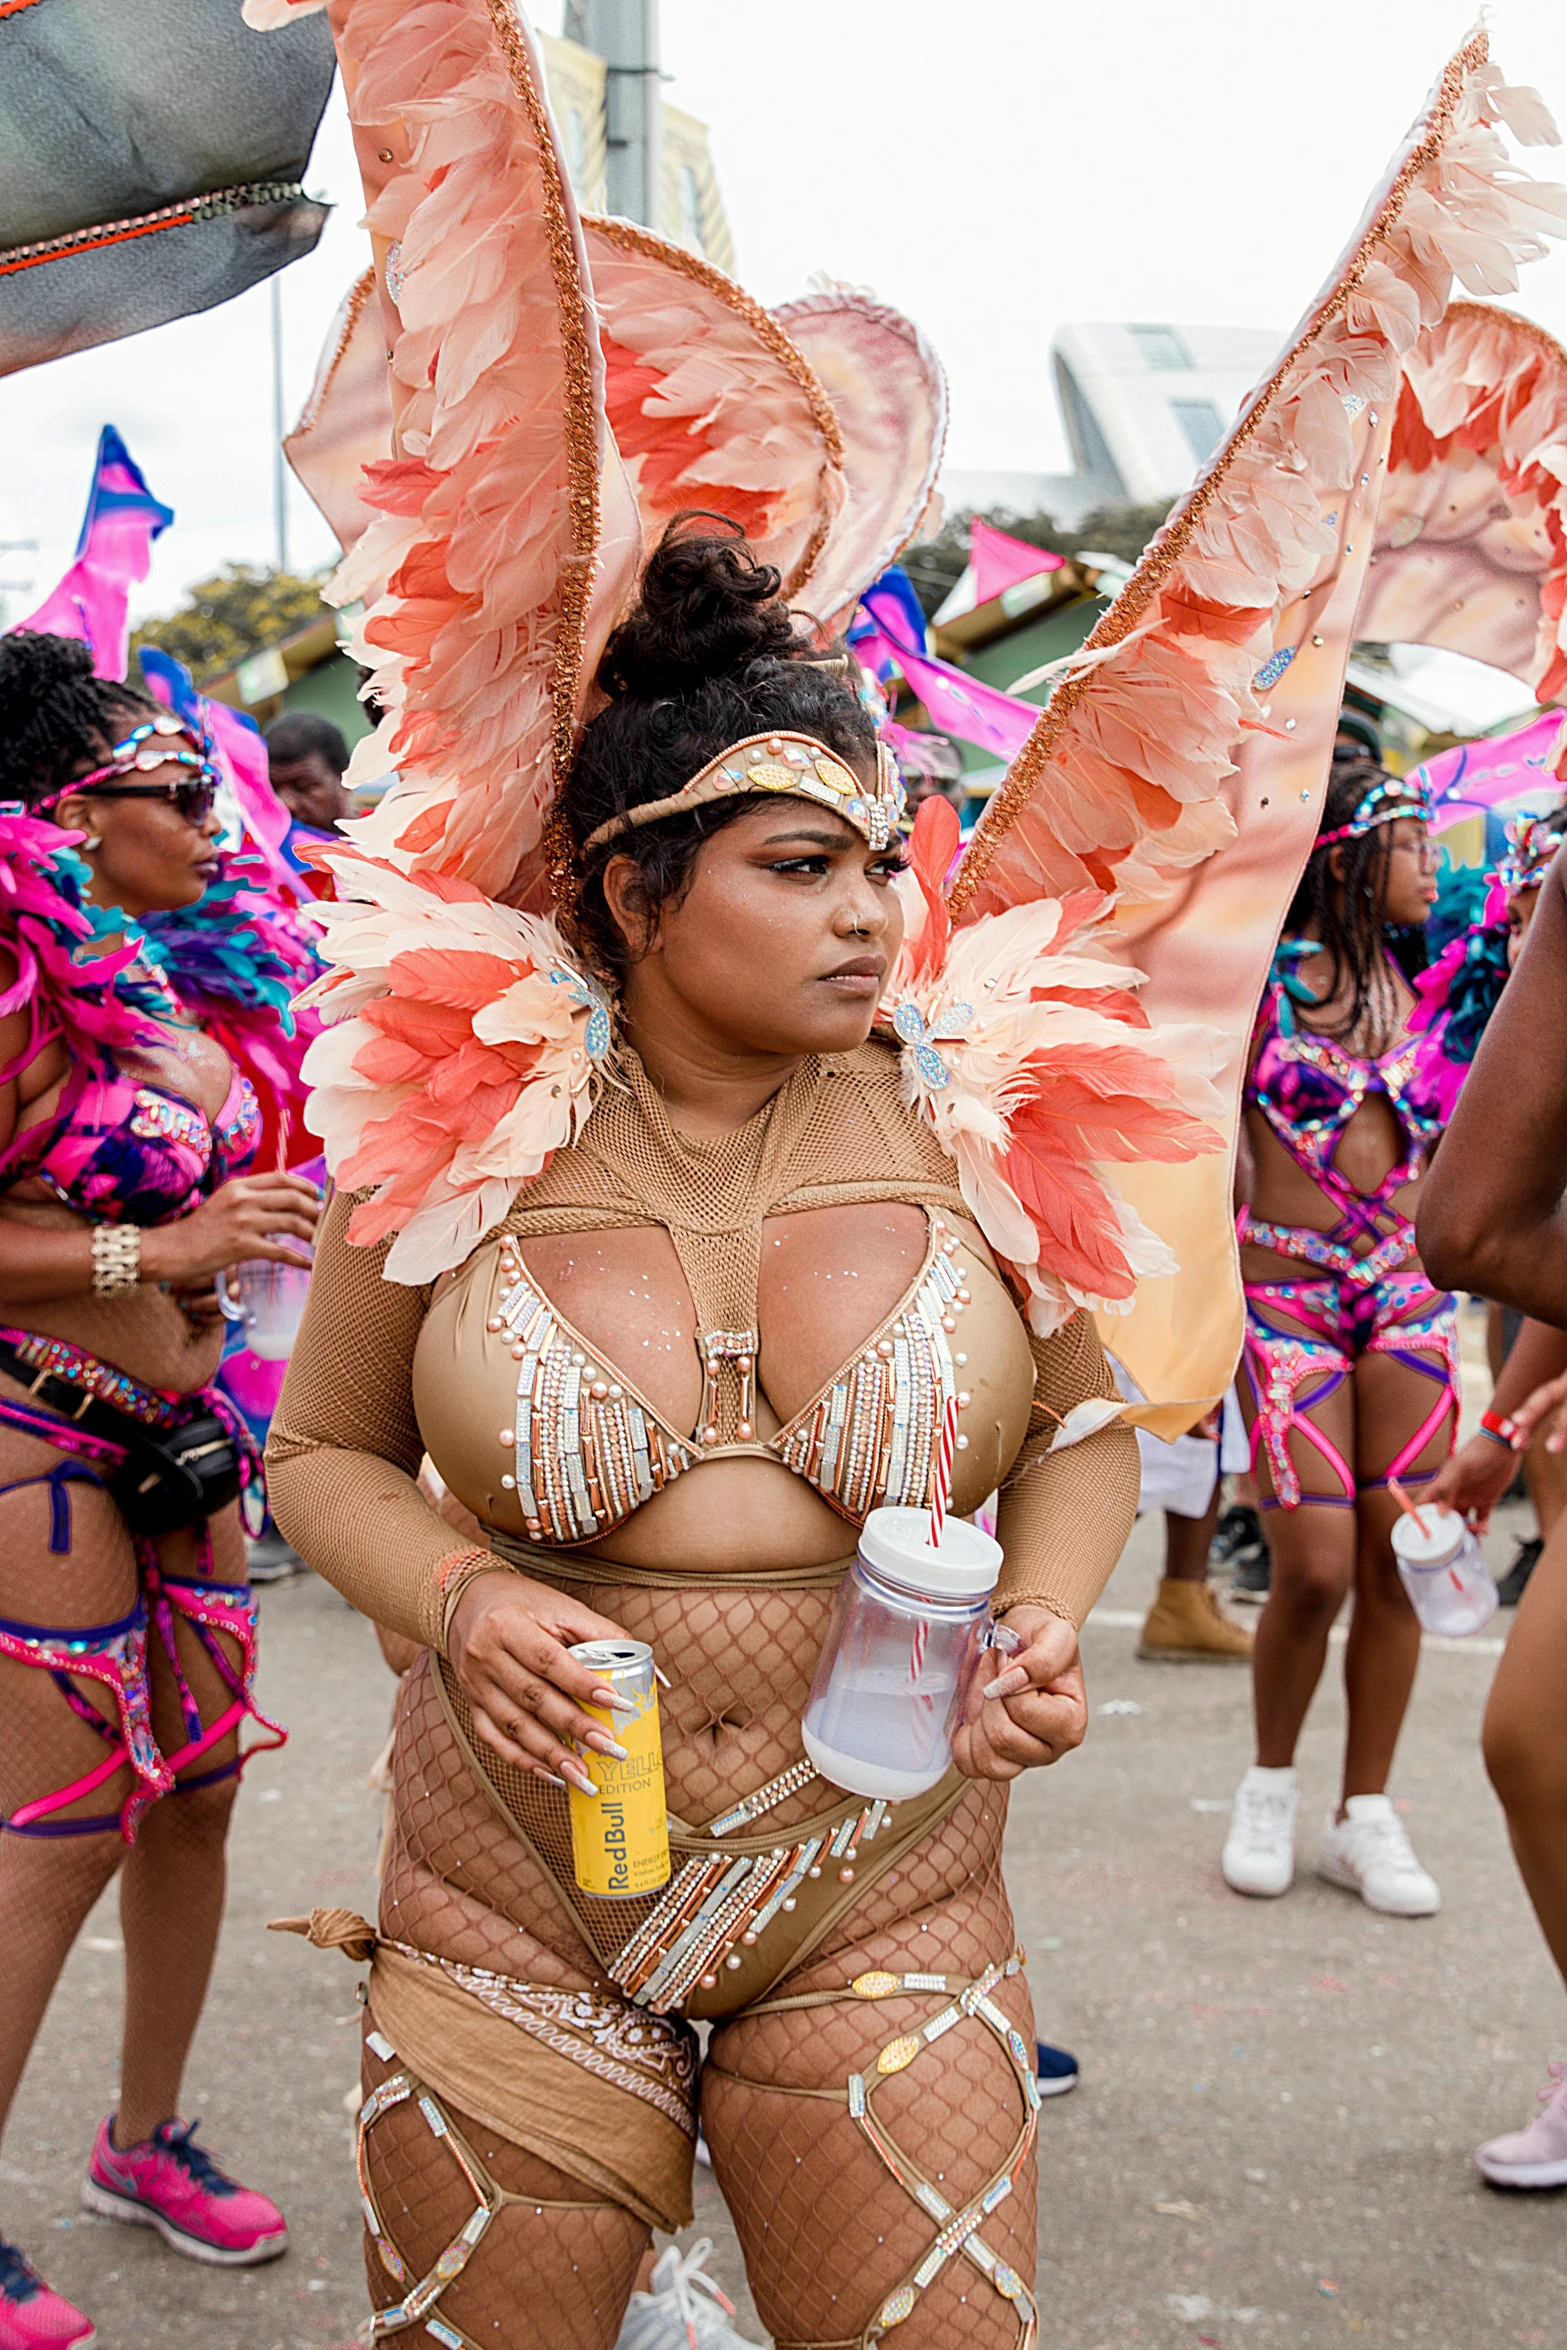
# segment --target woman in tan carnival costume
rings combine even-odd
[[[612,700],[587,730],[565,794],[583,947],[618,997],[619,1034],[591,1117],[455,1274],[415,1289],[381,1278],[385,1250],[348,1245],[349,1198],[334,1202],[270,1451],[274,1508],[300,1551],[366,1612],[423,1648],[400,1703],[394,1770],[396,1820],[367,2018],[365,2155],[375,2299],[399,2307],[486,2198],[502,2207],[468,2268],[440,2294],[441,2340],[599,2350],[613,2342],[650,2227],[687,2219],[696,2109],[693,2015],[715,2022],[700,2093],[704,2133],[740,2229],[758,2306],[780,2345],[858,2344],[907,2305],[909,2345],[1011,2345],[1033,2339],[1032,2017],[999,1866],[1007,1781],[1078,1744],[1086,1714],[1075,1633],[1120,1553],[1136,1505],[1136,1442],[1118,1423],[1051,1452],[1066,1414],[1115,1390],[1087,1315],[1037,1340],[967,1211],[951,1159],[900,1100],[897,1048],[869,1033],[903,934],[895,797],[861,706],[795,636],[770,574],[731,541],[691,538],[662,547],[600,670]],[[812,1775],[798,1729],[835,1587],[868,1508],[927,1499],[946,1396],[960,1404],[955,1510],[972,1512],[998,1484],[1006,1562],[995,1608],[1024,1646],[960,1731],[956,1767],[929,1797],[871,1808]],[[566,1646],[614,1632],[650,1642],[667,1681],[662,1703],[677,1892],[614,1904],[586,1901],[572,1884],[565,1785],[606,1735],[580,1706],[597,1684]],[[786,1854],[799,1884],[765,1916],[769,1869],[722,1933],[679,1943],[691,1856]],[[463,1551],[414,1485],[424,1448],[491,1546]],[[649,1950],[674,1954],[658,2016],[624,1995]]]

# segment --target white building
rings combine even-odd
[[[1058,406],[1075,467],[1071,474],[951,471],[942,484],[949,508],[1005,508],[1016,514],[1046,511],[1068,526],[1104,503],[1170,503],[1187,488],[1223,435],[1246,396],[1276,362],[1283,336],[1263,329],[1133,322],[1101,323],[1070,322],[1052,338],[1052,371]]]

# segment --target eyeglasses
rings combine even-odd
[[[163,784],[104,784],[93,787],[92,796],[98,799],[161,799],[170,803],[184,820],[193,825],[202,824],[211,814],[215,805],[217,785],[205,763],[191,759],[188,763],[207,769],[204,773]],[[168,764],[171,754],[164,754],[158,763]],[[185,764],[188,755],[172,754]]]

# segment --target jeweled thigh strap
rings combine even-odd
[[[931,2245],[884,2298],[859,2339],[859,2350],[867,2350],[912,2314],[920,2298],[950,2259],[965,2257],[1013,2307],[1018,2319],[1016,2350],[1034,2350],[1038,2328],[1038,2307],[1026,2281],[983,2240],[982,2225],[1014,2191],[1034,2142],[1040,2101],[1031,2047],[990,1994],[1023,1969],[1023,1953],[1019,1949],[967,1983],[942,1973],[871,1971],[860,1975],[845,1990],[807,1993],[775,2001],[759,2001],[746,2010],[746,2017],[912,1994],[942,1999],[943,2003],[924,2025],[888,2040],[867,2072],[850,2074],[845,2091],[848,2113],[889,2173],[937,2227]],[[986,2028],[1002,2047],[1017,2076],[1023,2109],[1022,2124],[1008,2156],[985,2185],[960,2208],[954,2205],[916,2159],[901,2147],[875,2111],[876,2090],[888,2079],[903,2072],[949,2032],[971,2022]],[[773,2081],[746,2081],[744,2085],[782,2095],[819,2094]]]
[[[480,2350],[471,2337],[435,2311],[447,2287],[460,2275],[495,2218],[508,2205],[527,2205],[537,2211],[602,2209],[604,2200],[561,2202],[500,2188],[434,2092],[405,2066],[383,2079],[362,2103],[358,2116],[356,2159],[364,2218],[383,2268],[395,2284],[407,2288],[399,2302],[372,2313],[359,2338],[372,2345],[422,2323],[426,2337],[448,2350]],[[366,2151],[370,2131],[383,2115],[409,2104],[450,2157],[474,2197],[474,2211],[423,2278],[411,2282],[409,2269],[380,2216],[368,2175]],[[367,2045],[384,2062],[396,2062],[398,2052],[377,2028],[367,2034]]]

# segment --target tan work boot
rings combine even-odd
[[[1250,1630],[1225,1617],[1211,1585],[1205,1581],[1165,1578],[1147,1615],[1136,1652],[1140,1659],[1159,1661],[1249,1661],[1254,1638]]]

